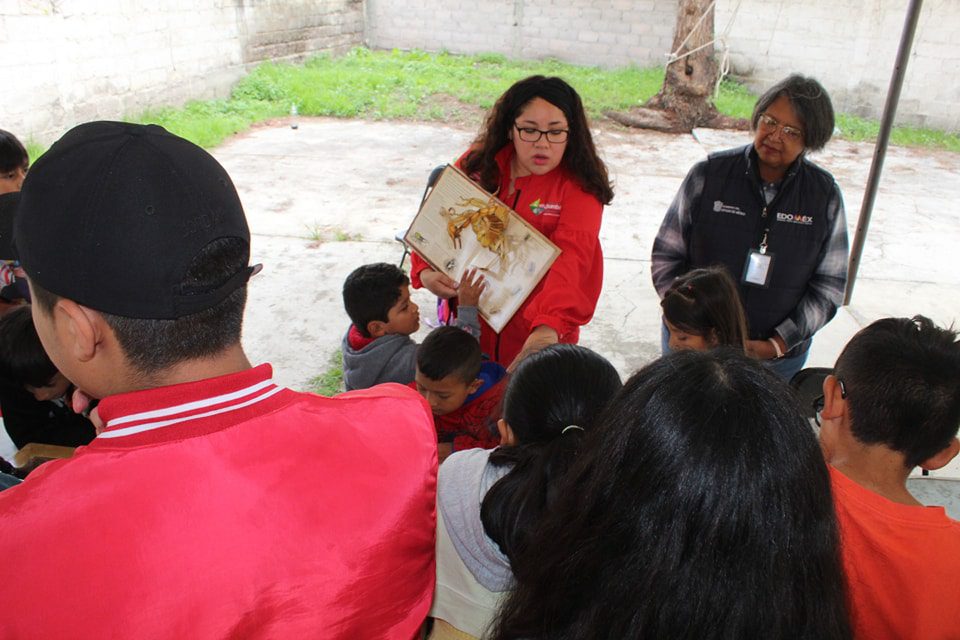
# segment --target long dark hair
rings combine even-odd
[[[503,418],[510,426],[517,440],[516,446],[498,448],[490,456],[491,465],[512,467],[510,471],[490,488],[482,502],[481,518],[485,531],[511,561],[525,553],[527,539],[542,515],[556,500],[559,481],[579,451],[582,438],[591,429],[606,403],[618,392],[622,385],[617,371],[605,358],[586,348],[568,344],[557,344],[536,353],[523,360],[511,378],[503,400]]]
[[[737,288],[724,267],[711,267],[693,270],[677,278],[671,285],[661,302],[664,317],[674,326],[684,331],[707,338],[715,336],[718,344],[743,349],[747,334],[746,318]]]
[[[518,583],[501,610],[493,638],[698,638],[833,639],[850,637],[829,475],[815,437],[803,418],[786,384],[759,364],[730,348],[707,352],[681,351],[652,363],[631,378],[610,405],[564,482],[561,501],[546,515],[524,554],[512,567]]]
[[[569,129],[567,145],[561,164],[580,182],[583,189],[596,197],[603,204],[609,204],[613,198],[613,191],[605,165],[596,152],[581,99],[575,90],[561,78],[535,75],[516,82],[499,98],[489,113],[482,130],[473,143],[473,150],[463,162],[466,174],[479,174],[482,187],[492,192],[497,190],[501,178],[495,156],[510,140],[516,118],[529,102],[539,97],[560,109],[566,117]]]

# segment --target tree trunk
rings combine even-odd
[[[709,0],[679,0],[673,47],[677,59],[668,64],[663,85],[659,93],[650,99],[644,107],[632,109],[629,113],[605,112],[608,117],[624,125],[674,132],[690,132],[694,127],[708,125],[723,127],[743,128],[745,123],[735,119],[719,116],[712,102],[712,97],[719,71],[714,52],[714,10]]]
[[[659,93],[648,101],[647,107],[663,109],[673,112],[681,126],[692,128],[713,119],[717,114],[712,102],[712,96],[718,74],[718,67],[714,54],[714,11],[709,0],[680,0],[673,44],[674,56],[684,56],[667,65],[664,83]]]

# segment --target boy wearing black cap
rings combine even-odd
[[[99,399],[99,436],[69,460],[48,462],[22,484],[0,494],[4,533],[0,540],[5,574],[18,576],[0,585],[4,634],[11,637],[344,637],[412,637],[426,614],[432,594],[436,455],[430,410],[415,392],[393,385],[332,399],[297,393],[273,384],[269,364],[251,368],[239,340],[248,277],[249,233],[238,196],[226,172],[208,153],[156,126],[96,122],[73,128],[34,165],[24,184],[14,237],[34,295],[34,319],[42,342],[56,366],[86,394]]]

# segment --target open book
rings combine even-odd
[[[541,280],[560,253],[560,249],[505,204],[481,188],[454,166],[447,165],[404,236],[404,241],[435,269],[458,281],[467,270],[476,267],[485,276],[486,287],[479,301],[479,312],[486,321],[498,334]]]

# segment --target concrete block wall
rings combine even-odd
[[[611,67],[633,64],[644,66],[662,64],[671,48],[677,5],[677,0],[483,0],[449,0],[439,3],[428,0],[366,0],[365,41],[373,48],[444,50],[456,53],[475,53],[494,52],[513,57],[536,59],[551,57],[575,63]]]
[[[0,126],[24,137],[49,142],[76,123],[96,119],[117,119],[156,106],[181,104],[187,100],[227,96],[233,83],[254,63],[268,59],[298,59],[317,51],[341,52],[362,43],[363,9],[361,0],[121,0],[0,0]]]
[[[508,56],[532,59],[551,57],[580,64],[610,67],[631,64],[645,66],[662,64],[671,48],[678,0],[447,0],[441,4],[424,0],[366,0],[365,40],[371,48],[446,50],[456,53],[498,52]],[[830,92],[839,110],[876,118],[881,114],[908,4],[900,0],[716,0],[715,27],[720,51],[727,51],[734,75],[758,91],[793,71],[817,76]],[[960,87],[956,70],[960,65],[960,0],[927,0],[923,7],[897,113],[897,122],[960,131]]]
[[[738,9],[736,0],[717,2],[716,30],[727,45],[732,72],[755,90],[761,90],[793,71],[817,77],[827,87],[837,110],[877,118],[882,112],[906,15],[907,3],[896,0],[814,0],[807,2],[743,0]],[[897,113],[897,123],[960,131],[960,85],[956,69],[960,66],[960,0],[929,0],[923,4],[905,77]]]

